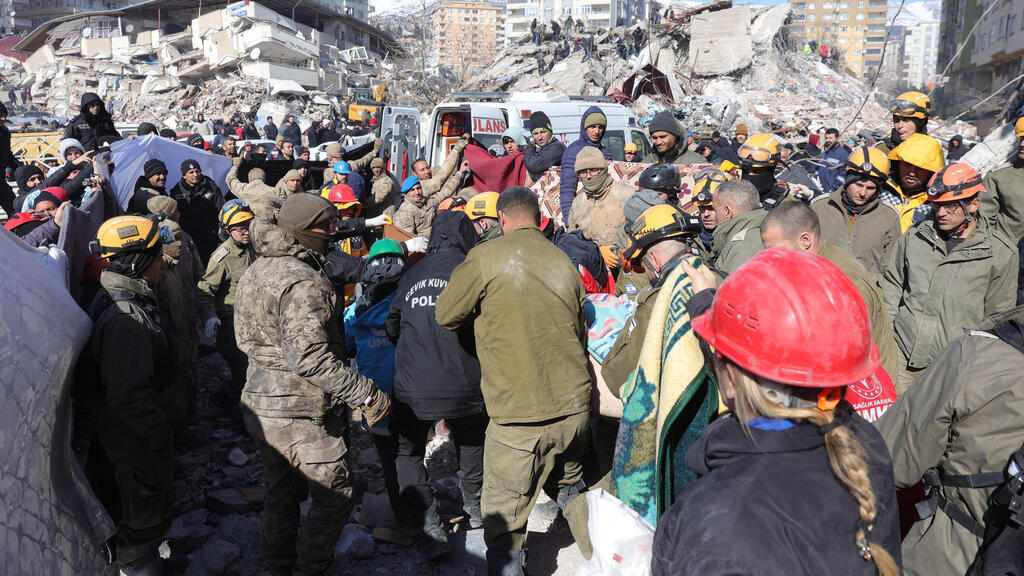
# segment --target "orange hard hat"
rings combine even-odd
[[[361,210],[361,204],[356,197],[353,189],[349,186],[345,184],[337,184],[330,189],[327,195],[327,200],[332,202],[340,211],[355,206],[355,216],[358,216]]]
[[[879,351],[872,338],[870,319],[866,306],[854,284],[838,267],[818,255],[781,249],[768,249],[760,252],[728,277],[716,294],[710,311],[692,320],[693,329],[720,354],[751,373],[772,381],[797,387],[818,388],[841,387],[864,379],[873,374],[880,361]],[[816,342],[830,342],[825,348],[809,345]],[[767,292],[778,297],[765,298]]]
[[[929,201],[936,202],[947,202],[967,200],[972,198],[985,190],[980,174],[966,163],[954,163],[943,168],[934,174],[928,184],[928,193]]]
[[[451,196],[441,201],[438,206],[437,212],[451,211],[460,212],[465,212],[468,202],[466,199],[459,196]]]

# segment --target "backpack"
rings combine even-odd
[[[923,480],[926,490],[926,500],[917,504],[920,519],[924,519],[933,515],[936,509],[941,509],[955,522],[982,539],[982,543],[968,572],[968,576],[1024,576],[1024,444],[1010,456],[1007,466],[1002,471],[965,475],[947,475],[939,468],[932,468],[926,471]],[[961,508],[945,499],[939,491],[940,486],[975,488],[996,487],[989,498],[988,505],[981,522],[975,520]],[[1017,320],[1010,320],[997,326],[988,332],[999,338],[1024,354],[1024,326]]]

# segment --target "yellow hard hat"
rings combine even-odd
[[[693,197],[693,202],[699,206],[707,206],[712,204],[713,196],[719,185],[730,178],[725,172],[714,167],[707,167],[698,171],[694,176],[695,182],[695,193]]]
[[[896,98],[889,101],[889,109],[892,114],[896,116],[926,119],[932,115],[931,100],[926,94],[920,92],[912,91],[901,94]]]
[[[945,166],[945,162],[941,145],[935,138],[919,133],[915,133],[889,152],[888,157],[889,161],[901,161],[932,172],[937,172]]]
[[[471,198],[466,208],[465,212],[472,221],[481,218],[490,218],[497,219],[497,202],[499,195],[497,192],[483,192]]]
[[[624,151],[627,152],[638,152],[638,146],[634,143],[630,142],[632,143],[627,143],[624,147]]]
[[[774,134],[760,133],[751,136],[740,146],[737,152],[741,163],[745,167],[774,167],[780,159],[780,142]]]
[[[1015,136],[1020,139],[1024,134],[1024,117],[1022,117],[1016,121],[1015,126]]]
[[[239,225],[244,224],[252,220],[254,216],[248,204],[242,200],[238,199],[234,199],[226,202],[222,207],[219,214],[219,220],[222,227],[226,230]]]
[[[719,167],[720,170],[726,173],[730,172],[738,167],[737,165],[728,160],[724,160]]]
[[[699,233],[702,229],[699,219],[669,204],[660,204],[647,209],[639,216],[629,228],[627,247],[623,254],[626,259],[634,260],[640,257],[645,250],[655,243],[668,238]]]
[[[99,227],[96,239],[90,245],[90,249],[101,258],[109,258],[118,254],[128,252],[143,252],[156,246],[160,240],[159,227],[157,217],[130,216],[126,215],[113,218],[106,221]]]

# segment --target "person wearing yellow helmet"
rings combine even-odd
[[[475,230],[480,237],[478,243],[483,243],[494,238],[501,236],[501,229],[498,222],[497,203],[499,196],[498,192],[485,192],[476,195],[467,202],[465,212],[472,222]]]
[[[940,169],[931,178],[927,191],[931,217],[917,224],[898,241],[880,280],[888,312],[894,323],[895,336],[906,360],[900,371],[897,390],[901,394],[932,363],[949,342],[980,325],[985,318],[1008,310],[1016,304],[1018,265],[1016,245],[978,216],[980,197],[986,194],[980,175],[968,165],[958,163]]]
[[[876,148],[860,146],[851,153],[845,164],[844,185],[830,194],[816,197],[810,205],[820,220],[822,240],[850,253],[877,279],[886,264],[889,254],[902,232],[897,211],[890,205],[879,200],[882,190],[894,191],[896,187],[889,177],[889,162],[885,154]]]
[[[650,282],[650,287],[640,292],[636,298],[637,308],[628,324],[632,328],[620,332],[602,364],[601,373],[610,390],[618,397],[630,373],[635,369],[640,358],[640,352],[662,281],[684,259],[694,256],[687,241],[697,235],[702,228],[698,219],[669,204],[658,204],[647,209],[635,219],[628,234],[628,245],[623,254],[623,259],[642,268]]]
[[[625,145],[624,150],[624,157],[626,162],[632,163],[637,161],[638,150],[638,146],[634,143],[630,142]]]
[[[713,203],[714,193],[722,183],[730,179],[726,173],[714,167],[701,169],[695,176],[695,185],[693,201],[697,208],[702,228],[698,237],[703,248],[710,253],[713,242],[713,234],[718,224],[718,220]]]
[[[945,166],[941,145],[935,138],[922,134],[912,134],[898,146],[889,152],[887,157],[890,162],[890,172],[896,180],[899,186],[895,191],[882,190],[880,194],[882,201],[891,205],[899,212],[901,227],[904,233],[913,225],[927,219],[930,213],[931,205],[927,203],[927,184],[933,175]]]
[[[914,134],[927,134],[927,121],[933,115],[931,99],[925,94],[915,91],[909,91],[901,94],[888,102],[888,107],[892,115],[893,128],[889,136],[877,146],[885,152],[889,152]]]
[[[981,196],[980,215],[1015,242],[1020,242],[1024,236],[1024,196],[1020,193],[1024,185],[1024,116],[1015,122],[1015,134],[1018,144],[1009,166],[988,173],[984,179],[984,186],[988,193]]]
[[[249,228],[254,216],[246,202],[236,199],[225,203],[220,212],[220,224],[229,237],[212,254],[204,275],[198,282],[197,304],[207,339],[215,336],[217,350],[229,366],[231,378],[215,391],[212,397],[213,402],[233,416],[241,417],[237,407],[245,380],[249,360],[238,348],[235,340],[234,319],[235,297],[241,277],[257,256],[251,246]]]
[[[779,185],[775,177],[775,169],[779,162],[781,143],[774,134],[760,133],[751,136],[740,145],[737,152],[742,170],[742,179],[751,183],[756,189],[759,197],[760,207],[770,210],[776,206],[786,198],[789,193],[787,189]]]
[[[94,329],[79,364],[80,371],[90,374],[89,393],[78,400],[85,403],[95,426],[94,435],[106,459],[89,458],[94,492],[101,495],[118,494],[113,501],[101,496],[116,525],[117,566],[127,574],[146,573],[161,568],[158,547],[173,519],[173,478],[172,430],[166,406],[158,391],[173,389],[176,382],[172,346],[158,320],[156,289],[164,268],[159,217],[119,216],[103,222],[89,248],[107,265],[100,276],[101,288],[88,308]]]

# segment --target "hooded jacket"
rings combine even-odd
[[[134,189],[133,195],[129,200],[126,212],[130,214],[147,215],[149,212],[147,205],[148,200],[159,195],[167,195],[165,188],[158,188],[150,183],[149,179],[141,174],[136,181]]]
[[[481,369],[475,351],[473,326],[454,332],[442,328],[435,319],[435,304],[457,266],[462,263],[477,240],[471,221],[463,213],[443,211],[437,218],[431,232],[427,256],[403,275],[387,318],[387,334],[397,345],[395,358],[396,368],[394,390],[395,398],[411,407],[418,419],[427,420],[462,417],[483,412],[484,406],[480,387]]]
[[[169,196],[177,201],[180,213],[179,222],[182,228],[191,235],[197,246],[202,262],[207,263],[212,253],[219,245],[219,211],[226,199],[216,184],[210,177],[203,175],[195,186],[190,185],[182,178],[169,192]]]
[[[549,168],[560,165],[562,159],[566,149],[565,145],[553,135],[548,144],[542,147],[532,144],[526,146],[523,150],[523,161],[531,180],[537,181]]]
[[[877,194],[867,203],[859,214],[854,215],[850,213],[843,200],[845,186],[828,195],[824,195],[814,199],[809,205],[819,218],[822,239],[856,257],[865,268],[876,278],[880,277],[886,265],[889,254],[901,235],[899,216],[895,209],[880,200]]]
[[[599,149],[606,160],[613,161],[611,150],[600,142],[594,143],[587,136],[584,124],[587,116],[594,113],[604,114],[598,106],[591,106],[581,115],[579,139],[570,144],[565,150],[561,159],[561,167],[559,201],[561,208],[563,222],[568,222],[570,211],[577,192],[578,176],[575,171],[576,156],[586,146],[593,146]]]
[[[947,345],[962,334],[977,328],[986,317],[1011,309],[1015,305],[1019,263],[1016,246],[978,217],[976,227],[966,240],[950,252],[930,219],[917,224],[898,240],[880,282],[888,314],[893,320],[896,340],[911,368],[925,368],[931,365]]]
[[[116,130],[112,117],[103,105],[103,101],[96,93],[85,92],[81,100],[80,113],[71,120],[66,126],[63,138],[73,138],[79,140],[86,148],[85,152],[96,150],[102,137],[111,137],[115,140],[120,140],[121,136]],[[89,103],[100,101],[101,107],[99,114],[92,116],[87,109]]]
[[[711,423],[686,455],[686,464],[699,478],[685,489],[658,523],[653,545],[652,573],[656,576],[682,574],[752,575],[757,574],[815,575],[825,574],[877,575],[875,564],[862,558],[854,541],[859,517],[857,504],[847,488],[840,484],[830,468],[824,437],[813,424],[801,423],[785,430],[763,430],[750,426],[748,435],[733,415]],[[875,494],[877,513],[870,540],[883,546],[900,564],[900,534],[892,466],[885,443],[874,427],[853,412],[845,424],[865,448],[872,490]],[[836,409],[854,411],[845,401]]]
[[[1005,469],[1008,457],[1024,443],[1024,391],[1023,318],[1018,317],[999,325],[990,332],[972,332],[956,339],[875,424],[891,451],[896,488],[904,488],[915,485],[929,468],[938,467],[948,475],[962,475],[995,472]],[[933,517],[918,521],[910,528],[903,553],[905,575],[912,576],[940,574],[967,574],[981,540],[939,509]],[[945,486],[940,489],[945,498],[959,507],[976,521],[983,522],[993,487],[975,488]]]
[[[968,151],[967,147],[963,143],[963,138],[959,135],[955,135],[949,140],[952,142],[957,142],[958,146],[956,147],[949,146],[947,154],[947,164],[959,161]]]
[[[235,335],[239,347],[249,358],[248,376],[241,402],[258,416],[281,418],[295,417],[321,419],[331,410],[343,404],[359,406],[373,391],[373,382],[349,368],[346,360],[343,327],[335,290],[323,271],[325,262],[323,256],[303,248],[292,234],[275,225],[269,224],[260,237],[260,257],[250,265],[239,281],[237,300],[248,305],[235,309]]]

